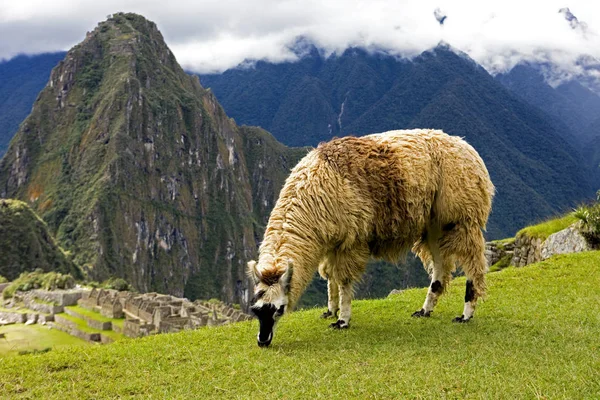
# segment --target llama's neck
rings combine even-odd
[[[290,309],[294,307],[297,302],[314,276],[322,257],[320,250],[321,246],[316,242],[315,238],[295,230],[291,226],[283,225],[277,229],[270,226],[265,236],[265,240],[261,246],[261,258],[266,257],[271,259],[270,264],[284,271],[288,266],[290,262],[293,267],[293,273],[290,282],[289,303]]]
[[[291,260],[293,267],[293,273],[290,283],[289,302],[290,308],[294,306],[312,279],[323,256],[323,245],[321,241],[322,236],[316,228],[322,221],[322,216],[319,212],[321,205],[318,201],[318,194],[307,186],[307,175],[314,174],[313,165],[318,163],[318,154],[313,151],[306,156],[294,169],[286,181],[275,206],[271,213],[260,252],[261,256],[272,257],[271,261],[263,264],[274,266],[283,272]]]

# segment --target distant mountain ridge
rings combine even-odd
[[[38,94],[48,81],[51,69],[62,59],[66,53],[58,52],[31,56],[21,55],[4,62],[0,62],[0,159],[4,154],[10,141],[16,132],[20,124],[31,111],[31,107]]]
[[[421,55],[410,62],[382,54],[370,54],[360,49],[349,49],[339,56],[324,58],[315,50],[296,63],[271,64],[259,61],[253,68],[237,68],[218,75],[200,76],[204,86],[211,88],[231,116],[241,123],[259,124],[270,131],[279,140],[288,145],[314,145],[333,136],[352,134],[358,135],[395,129],[421,127],[442,129],[451,134],[465,137],[480,153],[487,164],[498,192],[489,226],[489,237],[511,236],[519,227],[566,209],[593,194],[589,169],[582,163],[571,131],[560,118],[553,118],[514,94],[464,54],[458,54],[448,46],[442,45]]]
[[[591,139],[590,134],[586,129],[600,114],[600,97],[589,89],[585,87],[575,80],[564,83],[554,88],[547,83],[539,66],[527,64],[519,64],[507,73],[497,75],[496,79],[515,94],[526,102],[539,108],[545,112],[558,123],[564,123],[569,130],[562,135],[566,140],[570,141],[578,147],[584,145]]]

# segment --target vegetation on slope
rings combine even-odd
[[[346,331],[334,331],[327,328],[329,321],[319,319],[320,309],[297,312],[283,318],[270,349],[261,349],[255,345],[256,321],[216,328],[162,335],[95,348],[58,350],[46,354],[3,358],[0,373],[0,392],[15,398],[83,398],[147,397],[170,398],[372,398],[597,398],[600,394],[600,349],[596,334],[600,329],[600,292],[596,289],[600,278],[600,252],[589,252],[556,257],[525,269],[510,268],[488,275],[488,299],[480,304],[474,320],[467,324],[454,324],[449,321],[463,308],[464,278],[456,279],[430,319],[412,319],[409,314],[421,306],[426,289],[409,290],[387,299],[354,302],[352,327]]]
[[[578,219],[571,213],[564,216],[556,218],[552,218],[540,223],[535,225],[529,226],[520,230],[517,234],[517,236],[524,235],[534,238],[538,238],[543,241],[549,236],[566,228],[573,224]]]
[[[75,285],[75,280],[71,275],[54,272],[45,273],[40,269],[36,269],[35,271],[27,273],[22,273],[18,278],[11,282],[9,286],[5,288],[2,294],[3,298],[7,299],[12,297],[16,291],[20,291],[24,292],[36,289],[52,290],[63,289],[72,289]]]
[[[22,272],[37,269],[45,271],[56,271],[73,274],[77,277],[81,277],[80,271],[70,260],[64,252],[57,244],[49,232],[46,223],[40,219],[26,203],[16,200],[0,199],[0,274],[10,280],[17,278]]]
[[[584,205],[577,208],[572,215],[580,221],[580,231],[592,248],[597,250],[600,246],[600,190],[597,194],[597,203],[590,205]]]

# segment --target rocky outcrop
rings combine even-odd
[[[521,267],[544,260],[554,255],[580,252],[584,251],[593,250],[581,233],[576,223],[564,229],[551,235],[544,240],[537,237],[533,237],[523,234],[518,235],[513,242],[509,241],[496,241],[486,243],[486,258],[489,268],[504,259],[511,260],[501,267],[512,266]]]
[[[575,253],[585,251],[592,250],[591,246],[589,245],[584,237],[576,226],[571,226],[567,228],[551,235],[545,240],[541,247],[541,259],[544,260],[554,255],[559,254]]]

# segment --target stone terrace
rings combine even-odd
[[[85,293],[78,303],[82,307],[99,312],[104,316],[111,318],[126,318],[123,327],[123,333],[130,337],[138,337],[156,333],[162,333],[177,332],[184,329],[194,329],[204,326],[217,326],[251,319],[250,316],[223,303],[200,301],[190,302],[189,300],[156,293],[141,294],[104,289],[93,289],[89,292]]]

